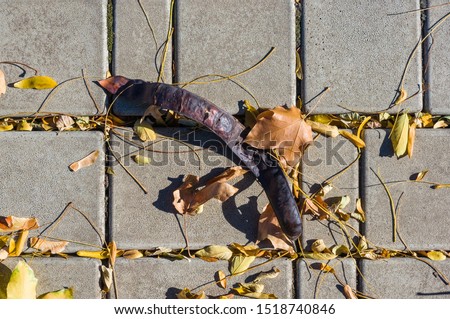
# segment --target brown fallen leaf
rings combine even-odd
[[[80,169],[90,166],[95,163],[98,157],[100,152],[97,150],[95,151],[94,151],[82,159],[73,163],[69,165],[70,170],[74,171],[74,172],[79,170]]]
[[[182,185],[177,189],[173,193],[174,201],[173,199],[173,204],[178,213],[183,214],[189,213],[189,209],[192,201],[193,201],[197,186],[199,182],[199,177],[194,175],[187,175]],[[190,212],[193,213],[195,212]]]
[[[6,93],[6,82],[4,73],[0,68],[0,97],[1,95]]]
[[[216,276],[216,281],[218,286],[224,289],[226,289],[227,285],[227,281],[225,273],[221,270],[218,270],[216,273],[215,278]]]
[[[204,291],[200,291],[199,293],[195,293],[191,292],[188,288],[185,288],[178,293],[176,295],[178,299],[205,299],[206,297],[206,295]]]
[[[245,169],[240,166],[235,166],[229,168],[222,173],[215,177],[209,180],[206,184],[207,185],[218,182],[219,183],[227,182],[248,172],[249,171]]]
[[[343,289],[345,297],[347,298],[345,299],[358,299],[356,295],[354,293],[352,289],[349,285],[345,285]]]
[[[37,219],[33,217],[26,218],[22,218],[13,216],[8,216],[6,217],[0,216],[0,232],[11,232],[19,230],[30,230],[38,228],[39,226]]]
[[[258,115],[256,123],[244,141],[255,148],[264,149],[278,149],[282,155],[290,165],[295,165],[295,163],[301,156],[304,150],[313,140],[311,126],[306,123],[301,114],[300,110],[296,107],[286,108],[279,106],[271,110],[265,111]]]
[[[125,85],[130,81],[126,78],[122,76],[114,76],[98,81],[98,84],[103,88],[112,94],[116,94],[117,90],[121,87]]]
[[[72,118],[72,117],[65,115],[60,115],[62,116],[58,116],[57,121],[56,119],[55,124],[59,131],[69,130],[72,129],[75,122]]]
[[[267,239],[271,242],[272,246],[276,249],[280,249],[288,251],[293,251],[292,243],[282,230],[280,226],[277,218],[270,204],[268,204],[264,207],[263,212],[260,216],[258,226],[258,231],[257,240],[260,242]]]
[[[51,254],[56,254],[61,252],[64,250],[68,243],[67,241],[58,241],[50,240],[42,238],[35,237],[31,237],[29,240],[30,244],[30,247],[39,250],[44,253],[50,251]]]
[[[138,250],[128,250],[123,253],[123,257],[127,259],[138,259],[143,257],[144,255]]]

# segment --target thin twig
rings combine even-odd
[[[38,70],[24,63],[13,61],[1,61],[0,64],[8,64],[16,66],[23,66],[32,70],[35,72],[35,75],[38,75]]]

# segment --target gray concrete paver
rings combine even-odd
[[[422,298],[426,299],[445,298],[449,298],[450,290],[432,268],[425,263],[415,259],[409,258],[392,258],[387,260],[376,260],[378,261],[364,260],[361,261],[361,270],[364,277],[360,280],[362,292],[376,298],[391,299],[418,299]],[[450,272],[450,260],[435,262],[425,259],[430,263],[445,274]]]
[[[110,198],[110,225],[112,238],[120,248],[146,249],[160,246],[175,248],[184,247],[187,234],[191,249],[213,244],[228,244],[235,242],[243,244],[256,240],[259,215],[263,208],[268,202],[262,189],[250,172],[229,182],[241,191],[223,203],[213,199],[205,204],[203,212],[196,216],[186,218],[186,227],[182,216],[173,208],[173,193],[182,183],[184,177],[188,174],[201,176],[203,182],[221,173],[228,167],[237,165],[222,154],[231,154],[231,150],[225,149],[213,133],[202,131],[193,132],[189,129],[159,128],[158,133],[169,138],[154,144],[154,151],[142,153],[152,159],[148,166],[139,166],[129,156],[137,154],[138,148],[123,140],[120,136],[113,136],[111,143],[115,153],[128,168],[148,190],[148,195],[142,190],[116,161],[112,162],[114,173],[111,177]],[[170,140],[173,136],[188,144],[190,148],[176,141]],[[201,161],[201,171],[199,171],[199,161],[192,149],[196,149]],[[134,137],[133,142],[139,142]]]
[[[236,287],[238,283],[244,283],[253,281],[259,272],[271,270],[275,266],[281,271],[276,278],[263,280],[264,292],[274,294],[279,298],[293,298],[293,286],[292,263],[286,259],[279,259],[268,264],[257,267],[243,274],[227,279],[227,289],[224,289],[213,283],[217,279],[214,275],[218,270],[222,270],[225,274],[229,274],[227,261],[209,262],[198,259],[171,261],[166,259],[143,258],[134,260],[118,259],[116,265],[117,286],[120,298],[127,298],[174,299],[179,291],[185,288],[193,289],[199,287],[194,292],[204,291],[207,296],[216,296],[229,293],[231,287]],[[263,263],[264,259],[256,259],[251,266]],[[201,287],[204,283],[209,285]]]
[[[3,154],[0,164],[0,211],[2,216],[36,217],[41,227],[30,232],[30,236],[43,235],[56,238],[101,246],[102,242],[90,222],[104,235],[105,211],[105,166],[103,144],[103,134],[99,132],[39,132],[2,132],[0,140],[0,148]],[[83,158],[95,150],[99,150],[100,154],[97,160],[93,165],[75,172],[69,169],[70,164]],[[71,242],[66,248],[64,252],[73,252],[80,249],[91,250],[96,248]],[[89,222],[79,213],[70,208],[62,217],[63,210],[70,202],[89,218]]]
[[[107,0],[96,1],[78,0],[67,0],[55,1],[50,6],[46,0],[36,0],[31,3],[26,0],[9,1],[1,0],[0,5],[3,9],[0,25],[0,61],[15,61],[27,64],[39,70],[40,74],[50,76],[60,83],[73,78],[80,77],[84,74],[87,78],[85,84],[82,78],[64,83],[49,96],[51,90],[25,90],[8,88],[6,94],[0,98],[0,115],[19,115],[32,114],[38,111],[53,112],[88,115],[96,114],[97,110],[92,98],[97,102],[99,108],[103,111],[105,95],[99,87],[92,83],[93,80],[103,78],[108,68],[106,18],[106,11]],[[10,65],[0,64],[0,68],[4,71],[7,83],[12,83],[35,74],[29,69]],[[27,74],[22,75],[25,69]]]
[[[367,217],[365,225],[365,235],[372,244],[393,249],[405,249],[398,235],[394,244],[393,239],[393,218],[387,193],[375,174],[375,172],[379,173],[389,189],[397,209],[396,214],[398,232],[410,250],[450,249],[447,225],[449,221],[448,208],[450,204],[450,196],[448,196],[448,188],[438,189],[432,189],[430,184],[407,182],[412,175],[428,169],[429,171],[424,180],[439,183],[450,183],[450,169],[448,165],[447,154],[442,151],[442,146],[447,145],[450,137],[450,131],[443,129],[417,129],[414,151],[412,158],[404,157],[398,160],[393,154],[392,146],[388,136],[391,130],[365,130],[365,137],[366,146],[362,158],[362,195]]]
[[[35,257],[26,259],[27,264],[33,269],[35,277],[38,279],[37,286],[37,296],[45,293],[71,287],[73,290],[73,295],[75,299],[94,299],[101,298],[100,275],[100,267],[101,263],[99,260],[83,258],[47,258]],[[0,264],[0,299],[5,291],[6,286],[12,271],[21,258],[8,258]]]
[[[243,2],[236,0],[217,1],[211,0],[187,0],[176,2],[176,44],[175,48],[176,82],[191,81],[198,77],[210,74],[232,75],[248,69],[266,56],[273,46],[276,50],[264,63],[247,73],[234,79],[245,86],[257,99],[262,106],[269,107],[286,104],[291,106],[296,102],[295,57],[295,17],[294,0],[252,0]],[[241,102],[246,99],[255,104],[251,96],[240,87],[230,81],[222,81],[218,83],[195,85],[189,85],[188,89],[209,100],[233,114],[243,111]]]
[[[408,57],[421,35],[420,13],[389,16],[388,14],[420,9],[419,0],[413,1],[406,0],[398,1],[383,0],[375,3],[367,2],[321,0],[319,1],[302,1],[303,18],[302,33],[302,61],[304,76],[302,83],[302,96],[307,112],[319,113],[344,113],[349,112],[338,105],[360,112],[374,112],[383,110],[390,106],[400,82]],[[413,59],[406,75],[405,90],[411,94],[418,91],[418,85],[422,84],[421,71],[421,54],[419,50]],[[416,112],[422,109],[421,93],[401,105],[402,108],[406,108],[411,112]],[[317,97],[327,86],[331,90],[324,93],[316,108]],[[390,112],[397,112],[398,108],[393,108]]]

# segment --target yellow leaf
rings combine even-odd
[[[352,217],[362,222],[365,222],[365,213],[362,207],[362,203],[361,198],[358,198],[356,201],[356,205],[355,212],[354,212],[350,214],[351,216]]]
[[[132,155],[131,157],[138,165],[142,166],[150,164],[151,160],[148,157],[137,154],[138,155]]]
[[[238,287],[232,289],[232,291],[237,293],[238,295],[247,297],[251,298],[262,299],[277,299],[277,297],[273,294],[269,294],[261,292],[257,292],[253,289],[258,289],[257,286],[248,286],[250,285],[245,286],[239,282]]]
[[[336,255],[338,256],[342,255],[346,255],[346,256],[350,254],[350,250],[347,246],[343,245],[336,245],[331,248],[331,252]]]
[[[319,239],[312,243],[311,247],[312,251],[316,253],[320,253],[327,249],[327,248],[323,240],[321,239]]]
[[[251,264],[255,259],[257,257],[253,256],[249,256],[238,255],[234,256],[230,259],[230,273],[234,275],[235,274],[240,273],[248,269]]]
[[[407,150],[408,143],[409,127],[409,119],[407,113],[403,113],[399,116],[398,116],[392,129],[390,137],[393,147],[394,152],[398,158],[399,158],[406,154]]]
[[[7,299],[36,299],[36,288],[38,280],[36,278],[33,271],[26,262],[21,259],[13,270],[7,286]]]
[[[15,244],[15,247],[13,251],[8,254],[11,256],[20,256],[20,255],[22,252],[28,237],[29,231],[27,230],[21,230]]]
[[[151,124],[146,121],[140,122],[140,120],[137,120],[134,125],[134,131],[141,141],[145,142],[148,141],[152,141],[156,140],[157,137],[155,132]]]
[[[84,168],[90,166],[95,163],[98,157],[100,152],[97,150],[95,151],[94,151],[82,159],[73,163],[69,165],[70,170],[75,171],[73,172],[80,170],[78,169]]]
[[[127,259],[136,259],[140,258],[144,256],[139,250],[128,250],[123,253],[123,257]]]
[[[219,270],[216,274],[217,279],[216,281],[219,287],[226,289],[227,285],[227,281],[225,273],[223,271]]]
[[[89,251],[81,250],[76,252],[77,256],[82,257],[98,259],[105,259],[109,258],[109,254],[108,251],[104,250],[98,251]]]
[[[337,126],[335,126],[318,122],[313,121],[309,120],[306,120],[306,123],[310,125],[313,131],[322,134],[326,136],[333,137],[333,138],[338,136],[339,134],[339,130]]]
[[[314,269],[319,270],[325,273],[330,273],[334,274],[335,272],[334,268],[325,263],[315,263],[310,265],[310,268]]]
[[[367,116],[361,123],[358,128],[357,133],[357,137],[362,138],[362,132],[364,128],[365,125],[370,121],[371,117],[369,116]]]
[[[71,288],[65,288],[63,289],[51,292],[46,293],[39,296],[38,299],[73,299],[73,289]]]
[[[416,123],[412,123],[409,129],[408,137],[408,141],[407,152],[409,158],[411,158],[413,154],[415,140],[416,126],[417,126]]]
[[[398,97],[396,99],[394,102],[394,105],[397,105],[405,101],[407,97],[407,92],[403,87],[401,88],[400,88]]]
[[[0,132],[6,131],[10,131],[14,129],[14,126],[11,124],[6,123],[8,122],[4,122],[0,123]]]
[[[27,78],[17,82],[13,84],[15,88],[24,89],[36,89],[40,90],[45,89],[51,89],[57,86],[58,84],[55,80],[50,77],[46,76],[33,76],[28,78]]]
[[[8,216],[6,217],[0,216],[0,232],[10,232],[20,230],[30,230],[38,228],[39,226],[37,219],[33,217],[27,218],[23,218],[12,216]]]
[[[18,124],[16,128],[16,130],[21,131],[32,131],[33,128],[32,125],[25,120],[21,120]]]
[[[304,253],[304,257],[319,260],[329,260],[337,258],[338,256],[332,253],[323,253],[313,252],[311,253]]]
[[[422,126],[426,128],[428,127],[432,127],[434,126],[433,121],[433,116],[431,114],[427,113],[423,113],[421,117],[420,116],[421,123],[422,121]]]
[[[436,261],[442,261],[446,259],[446,257],[442,252],[438,251],[430,251],[426,254],[429,259]]]
[[[55,241],[42,238],[35,237],[31,237],[30,240],[30,247],[42,251],[40,252],[45,252],[49,251],[53,254],[56,254],[61,252],[64,250],[68,243],[67,241]]]
[[[434,184],[430,187],[434,189],[450,188],[450,184]]]
[[[268,271],[264,271],[260,272],[257,276],[253,281],[253,283],[257,283],[263,280],[267,279],[271,279],[275,278],[279,275],[280,271],[277,267],[273,267],[272,269]]]
[[[6,86],[7,88],[6,83],[5,76],[2,70],[0,70],[0,97],[1,95],[6,93]]]
[[[246,100],[244,100],[245,114],[244,113],[245,120],[244,122],[246,127],[248,127],[252,128],[256,123],[257,122],[258,110],[254,107]]]
[[[228,260],[232,257],[232,252],[228,247],[224,246],[214,245],[210,245],[212,246],[205,247],[204,249],[198,250],[195,254],[196,257],[210,257],[222,260]]]
[[[448,125],[446,121],[442,120],[438,120],[433,126],[434,129],[440,128],[444,128],[449,126]]]
[[[339,133],[346,138],[351,142],[358,148],[363,148],[365,147],[365,143],[362,139],[348,131],[344,130],[339,130]]]
[[[412,180],[416,181],[420,181],[425,177],[428,172],[428,170],[424,170],[420,172],[412,175],[410,178]]]
[[[206,294],[202,291],[196,294],[197,293],[193,293],[187,288],[185,288],[176,295],[178,299],[204,299],[206,298]]]
[[[326,124],[330,124],[333,120],[334,119],[332,115],[324,114],[319,114],[317,115],[313,115],[309,117],[310,120],[316,122]]]

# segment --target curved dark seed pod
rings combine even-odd
[[[129,80],[126,84],[120,87],[116,93],[117,97],[115,104],[119,107],[128,105],[141,106],[145,108],[152,104],[164,109],[172,110],[204,125],[221,138],[255,175],[263,188],[276,215],[283,232],[291,239],[295,239],[299,237],[302,231],[302,222],[298,208],[285,175],[275,159],[265,152],[243,144],[243,132],[245,128],[238,120],[209,101],[189,91],[173,86],[161,83],[146,82],[141,80]]]

